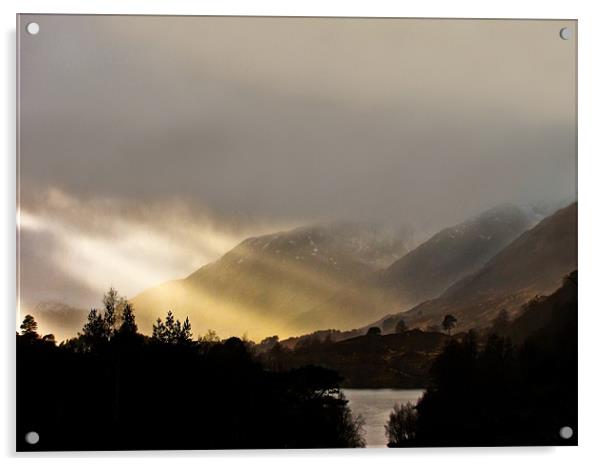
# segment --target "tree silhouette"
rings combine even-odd
[[[381,335],[381,331],[380,327],[374,326],[372,327],[370,327],[366,334],[367,335],[376,336]]]
[[[403,405],[395,404],[393,410],[389,415],[389,419],[385,427],[389,447],[396,447],[408,444],[415,440],[418,422],[418,414],[416,410],[416,406],[409,402]]]
[[[122,315],[121,324],[119,331],[120,334],[127,334],[132,335],[137,333],[138,328],[135,320],[135,316],[133,310],[133,306],[129,302],[125,304]]]
[[[395,333],[402,334],[400,333],[405,333],[408,329],[408,328],[404,320],[403,319],[399,319],[395,327]]]
[[[91,309],[87,317],[87,321],[82,330],[82,336],[90,342],[102,340],[107,338],[105,322],[102,314],[95,309]]]
[[[448,336],[452,335],[451,334],[451,330],[456,327],[457,323],[457,319],[452,315],[451,314],[447,314],[444,318],[442,322],[441,326],[444,330],[448,332]]]
[[[90,351],[93,346],[105,344],[118,332],[132,335],[137,333],[137,327],[132,306],[125,298],[121,297],[112,286],[103,297],[103,303],[104,309],[102,312],[92,308],[89,313],[81,334],[84,350]]]
[[[180,321],[176,320],[171,310],[169,310],[166,316],[165,322],[166,336],[166,342],[171,343],[175,342],[180,331],[180,325],[181,327]]]
[[[117,293],[115,289],[111,287],[108,292],[104,295],[103,299],[104,309],[104,316],[105,332],[107,337],[110,338],[114,330],[115,325],[117,317],[116,315],[117,297]]]
[[[158,342],[167,342],[167,330],[165,325],[162,321],[161,318],[157,318],[156,324],[153,324],[152,335],[152,339]]]
[[[105,328],[105,332],[106,338],[110,340],[117,330],[119,324],[122,317],[121,313],[124,309],[127,303],[126,299],[120,296],[115,288],[111,287],[103,297],[104,313],[103,320]]]
[[[274,347],[274,346],[278,344],[279,340],[279,338],[277,335],[273,335],[265,338],[257,345],[256,344],[256,349],[262,352],[267,352],[271,351]]]
[[[206,343],[210,344],[217,343],[221,340],[215,331],[211,329],[208,329],[208,330],[204,336],[198,338],[199,343]]]
[[[159,317],[153,327],[152,339],[158,342],[172,344],[192,344],[192,327],[188,317],[185,319],[183,324],[177,319],[175,317],[172,311],[168,311],[164,323]]]
[[[22,336],[27,336],[31,338],[38,338],[39,336],[37,333],[38,325],[33,316],[28,314],[25,317],[20,327]]]
[[[188,344],[192,342],[192,328],[188,316],[185,319],[177,336],[177,344]]]

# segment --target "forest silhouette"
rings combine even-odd
[[[182,324],[170,311],[164,321],[158,320],[151,337],[138,334],[133,307],[112,289],[104,296],[104,310],[91,310],[87,322],[78,337],[56,345],[53,335],[39,336],[34,316],[26,316],[17,337],[17,449],[21,451],[46,450],[197,449],[363,447],[361,419],[353,416],[339,388],[341,379],[334,371],[312,366],[278,372],[266,371],[253,355],[249,343],[236,337],[221,341],[212,333],[196,340],[192,340],[192,330],[187,318]],[[31,430],[40,434],[40,442],[31,446],[25,442],[25,434]]]
[[[550,296],[537,298],[526,305],[521,316],[510,322],[506,311],[502,311],[486,334],[469,331],[461,340],[451,339],[443,351],[435,360],[431,368],[431,384],[416,406],[409,404],[394,407],[386,427],[390,447],[429,446],[506,446],[577,445],[577,271],[565,277],[562,287]],[[568,439],[561,438],[560,429],[565,426],[571,427],[575,435]]]
[[[151,337],[139,334],[133,306],[111,289],[103,298],[103,310],[92,309],[79,335],[58,345],[52,335],[40,335],[34,316],[26,315],[17,336],[17,450],[229,449],[238,448],[327,448],[364,446],[362,418],[353,415],[342,392],[343,374],[349,387],[371,378],[380,383],[423,381],[428,388],[417,404],[395,405],[385,428],[390,447],[529,445],[577,445],[577,271],[566,276],[562,286],[550,296],[533,298],[513,321],[503,309],[488,329],[450,335],[457,319],[446,314],[440,328],[448,334],[409,329],[402,320],[392,324],[396,333],[382,335],[379,328],[370,328],[364,336],[338,342],[303,339],[294,352],[281,346],[276,335],[258,344],[234,337],[221,341],[213,331],[194,340],[190,320],[179,321],[170,310],[154,324]],[[39,444],[26,444],[24,435],[32,430],[40,434]],[[383,378],[382,373],[413,371],[408,378]],[[559,430],[569,425],[576,434],[570,439],[560,439]],[[383,363],[394,347],[407,358],[395,357]],[[415,358],[419,351],[436,352],[433,358]]]

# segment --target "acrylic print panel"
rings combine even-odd
[[[17,449],[22,450],[194,449],[571,445],[577,444],[577,370],[576,21],[319,18],[20,15],[18,19],[19,113],[19,303],[17,329]]]

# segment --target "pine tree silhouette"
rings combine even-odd
[[[127,302],[124,298],[120,297],[116,289],[110,287],[107,293],[103,296],[104,314],[104,322],[106,338],[110,339],[116,332],[118,321],[120,317],[119,313],[125,306]]]
[[[22,335],[35,338],[39,338],[37,331],[38,325],[33,316],[28,314],[25,317],[20,327]]]
[[[102,314],[95,309],[91,309],[87,317],[87,321],[82,330],[82,335],[86,338],[94,340],[105,339],[106,337],[106,328],[104,319]]]
[[[154,341],[165,343],[167,340],[167,330],[165,325],[162,321],[161,318],[157,318],[156,324],[153,324],[152,337],[151,337]]]
[[[133,334],[137,333],[138,329],[135,319],[135,316],[133,310],[133,305],[128,302],[125,304],[122,315],[121,324],[119,329],[119,333],[124,334]]]

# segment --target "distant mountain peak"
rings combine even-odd
[[[421,303],[410,310],[395,316],[404,318],[409,325],[424,327],[431,325],[438,325],[445,314],[454,314],[458,319],[458,329],[465,329],[487,325],[490,321],[501,309],[516,310],[527,301],[537,295],[550,293],[559,287],[564,276],[577,268],[577,203],[572,203],[540,221],[532,228],[526,231],[491,258],[477,271],[458,280],[437,298]]]
[[[512,204],[501,204],[468,219],[464,222],[441,230],[415,249],[389,267],[383,274],[383,283],[409,304],[436,297],[439,293],[459,279],[475,271],[494,255],[522,233],[530,226],[530,220],[523,210]]]

